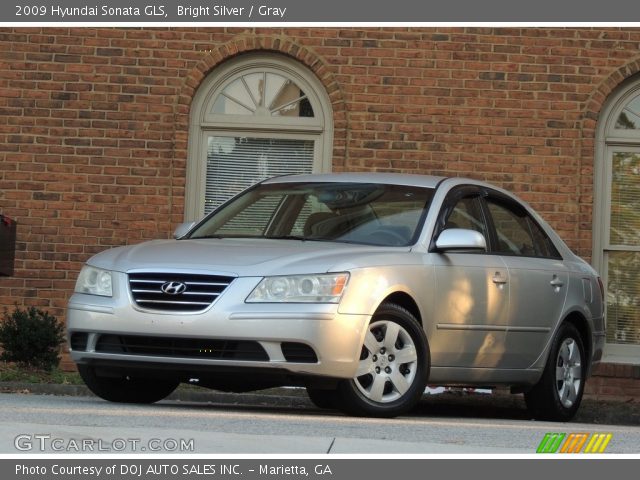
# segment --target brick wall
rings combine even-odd
[[[335,129],[334,170],[372,170],[463,175],[487,180],[514,191],[533,204],[577,252],[589,258],[591,251],[594,138],[597,116],[608,94],[622,81],[640,71],[640,29],[624,28],[347,28],[212,29],[189,27],[166,29],[39,28],[0,29],[0,211],[19,221],[16,273],[13,278],[0,278],[0,307],[16,303],[43,307],[62,317],[79,268],[89,256],[108,247],[168,236],[183,215],[188,117],[191,98],[204,76],[225,60],[246,51],[265,50],[290,55],[309,67],[325,85],[333,105]]]
[[[636,400],[640,398],[640,365],[602,363],[596,366],[593,372],[593,376],[585,383],[585,395],[589,396],[593,398],[609,400],[628,400],[631,398]]]

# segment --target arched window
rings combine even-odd
[[[640,363],[640,77],[627,82],[611,95],[602,111],[598,126],[596,160],[596,209],[594,219],[594,264],[603,275],[606,291],[607,324],[605,356],[612,361]]]
[[[277,175],[330,171],[332,147],[332,112],[328,96],[323,86],[314,74],[297,62],[284,56],[268,54],[247,54],[219,66],[205,79],[195,95],[191,110],[187,175],[185,220],[194,220],[211,211],[228,199],[258,181]]]

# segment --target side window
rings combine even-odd
[[[495,227],[497,239],[496,251],[503,254],[539,257],[549,257],[558,258],[559,254],[546,234],[524,209],[512,207],[492,199],[487,199],[487,205]]]
[[[537,223],[530,219],[529,218],[530,225],[534,239],[534,243],[538,256],[552,258],[561,258],[561,256],[553,244],[551,240]]]
[[[456,228],[468,229],[477,231],[485,236],[488,241],[486,224],[482,212],[481,199],[477,196],[471,196],[462,198],[456,202],[454,206],[450,210],[446,218],[443,229]]]

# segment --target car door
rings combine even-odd
[[[508,269],[510,285],[509,327],[506,337],[506,346],[505,359],[508,368],[526,368],[532,365],[542,352],[562,312],[568,289],[569,275],[560,255],[545,232],[525,208],[513,200],[496,192],[486,198],[487,210],[494,228],[495,239],[492,243],[495,253],[499,254]]]
[[[449,228],[461,228],[479,231],[489,241],[489,230],[479,191],[476,187],[465,186],[451,191],[443,203],[431,248],[430,260],[434,266],[435,289],[434,314],[435,329],[432,327],[430,342],[432,365],[436,367],[488,368],[502,366],[505,347],[505,338],[508,316],[509,294],[508,272],[499,255],[480,251],[450,251],[438,252],[433,246],[440,232]]]

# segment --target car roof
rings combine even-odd
[[[446,177],[426,175],[391,173],[353,172],[347,173],[313,174],[289,175],[274,177],[264,181],[263,183],[268,184],[302,182],[327,182],[350,183],[376,183],[415,186],[430,188],[436,188]]]

